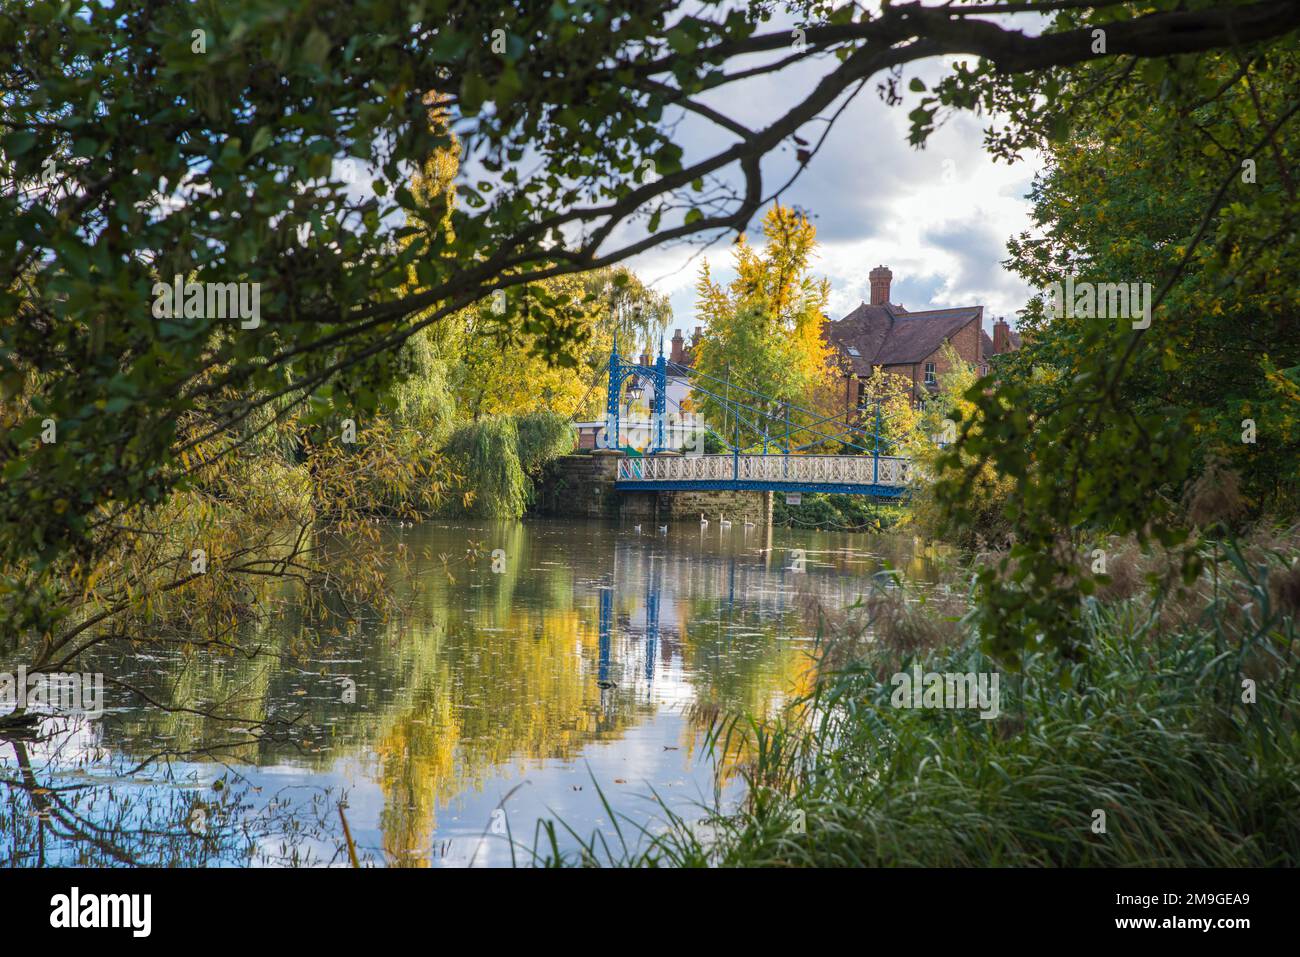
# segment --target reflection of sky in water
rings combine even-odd
[[[430,862],[436,866],[462,867],[472,859],[475,866],[510,866],[512,854],[505,834],[493,834],[493,813],[503,799],[517,861],[528,864],[535,837],[543,851],[548,847],[546,839],[534,833],[538,819],[561,820],[585,839],[598,828],[617,848],[618,841],[596,783],[613,809],[633,820],[619,819],[619,826],[631,844],[637,840],[637,824],[650,829],[664,820],[664,812],[655,795],[673,812],[689,820],[703,816],[702,806],[713,806],[713,776],[707,762],[691,761],[678,746],[686,727],[682,715],[660,714],[628,729],[619,739],[590,742],[582,751],[580,760],[566,761],[523,762],[520,768],[497,768],[479,790],[464,791],[440,816]],[[354,838],[369,849],[380,850],[378,821],[384,798],[377,789],[369,788],[364,797],[353,790],[348,803],[360,824],[354,824]],[[562,845],[572,845],[561,826],[557,834]]]
[[[933,581],[933,566],[906,541],[829,533],[674,525],[666,537],[593,523],[540,521],[391,530],[417,557],[398,585],[403,620],[353,622],[339,632],[292,609],[256,636],[275,652],[258,660],[180,660],[158,651],[101,659],[96,668],[147,687],[158,700],[229,707],[228,713],[258,719],[302,714],[302,733],[283,741],[251,741],[239,723],[145,709],[119,697],[101,722],[46,721],[48,736],[21,749],[0,744],[0,770],[19,799],[0,815],[0,861],[32,865],[41,846],[46,863],[142,863],[223,864],[346,863],[337,804],[346,793],[346,818],[360,854],[374,863],[440,866],[508,866],[511,852],[504,835],[493,833],[493,813],[503,799],[519,862],[528,863],[538,819],[555,820],[562,849],[577,847],[559,820],[587,839],[597,829],[616,847],[618,839],[599,790],[614,808],[629,844],[665,818],[653,795],[689,822],[714,803],[714,767],[700,755],[700,708],[768,712],[806,686],[813,625],[806,611],[809,600],[840,608],[861,595],[868,576],[888,562],[913,580]],[[463,553],[468,538],[507,551],[507,573],[457,566],[450,582],[437,555]],[[341,678],[356,682],[356,703],[340,701]],[[726,774],[724,805],[740,797],[734,774]],[[236,745],[197,759],[192,750],[216,742]],[[171,751],[174,760],[136,770],[150,755]],[[805,550],[806,573],[792,571],[794,548]]]

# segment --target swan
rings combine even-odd
[[[660,525],[659,530],[660,534],[666,535],[668,531],[668,525]]]
[[[633,526],[633,531],[638,534],[642,533],[641,532],[642,525],[638,524]]]
[[[720,528],[730,528],[732,524],[729,520],[725,519],[725,516],[721,515],[720,514],[719,523]]]
[[[709,523],[707,519],[706,519],[701,512],[700,519],[700,525],[701,529],[707,528]]]

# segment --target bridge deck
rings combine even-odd
[[[911,477],[911,460],[899,457],[856,455],[748,455],[723,454],[694,456],[662,455],[624,459],[619,462],[615,488],[620,491],[677,491],[713,489],[798,492],[829,492],[870,495],[878,497],[898,497],[904,494]]]

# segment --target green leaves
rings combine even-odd
[[[697,40],[690,32],[680,27],[669,31],[666,38],[669,45],[674,52],[684,56],[693,53],[697,45]]]
[[[323,65],[329,52],[331,45],[330,37],[319,28],[313,27],[303,41],[300,51],[300,55],[305,62],[317,66]]]
[[[32,149],[37,141],[36,134],[30,131],[22,130],[8,134],[2,141],[4,153],[9,157],[14,158],[21,157]]]
[[[250,157],[254,156],[266,149],[272,141],[273,137],[272,131],[269,127],[264,125],[259,127],[255,133],[251,142],[248,155]]]
[[[915,145],[919,145],[925,141],[933,130],[934,126],[934,118],[938,108],[928,105],[935,102],[934,97],[926,97],[919,106],[910,111],[908,115],[911,126],[908,141]]]
[[[467,115],[474,115],[479,111],[489,95],[490,88],[484,77],[476,71],[471,71],[464,76],[460,88],[458,105],[461,111]]]
[[[1035,215],[1041,235],[1012,241],[1012,266],[1035,288],[1073,276],[1080,281],[1117,282],[1173,276],[1208,210],[1215,237],[1183,270],[1145,333],[1134,332],[1125,317],[1086,319],[1046,316],[1041,299],[1031,302],[1021,326],[1026,346],[1018,353],[997,358],[997,393],[969,396],[978,406],[979,435],[961,444],[1018,484],[1008,510],[1019,542],[1005,566],[979,573],[979,620],[991,648],[1011,660],[1041,639],[1069,656],[1080,655],[1079,598],[1091,590],[1092,576],[1076,552],[1083,536],[1133,535],[1141,542],[1182,550],[1186,570],[1195,567],[1184,488],[1214,457],[1226,457],[1253,503],[1293,512],[1299,491],[1300,427],[1300,391],[1281,386],[1260,364],[1265,352],[1300,357],[1300,338],[1281,322],[1290,307],[1275,278],[1300,273],[1297,249],[1265,240],[1300,226],[1300,205],[1274,202],[1285,190],[1277,188],[1295,148],[1293,136],[1277,142],[1283,161],[1272,189],[1235,183],[1217,213],[1211,205],[1241,152],[1291,99],[1278,75],[1254,74],[1255,96],[1224,84],[1240,67],[1233,57],[1203,56],[1194,70],[1142,69],[1140,83],[1101,92],[1089,67],[1060,85],[1078,131],[1053,146],[1051,165],[1034,190]],[[971,468],[953,455],[937,488],[953,522],[972,520]],[[1243,441],[1245,421],[1266,426],[1274,445]],[[1250,269],[1262,267],[1249,287],[1225,271]],[[1212,245],[1234,250],[1222,259]],[[1221,95],[1205,103],[1208,86]]]

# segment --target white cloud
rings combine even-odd
[[[923,151],[907,145],[908,113],[920,94],[909,94],[906,103],[890,108],[877,97],[873,80],[845,111],[806,171],[781,200],[804,209],[814,220],[822,243],[815,271],[831,280],[830,314],[836,319],[869,297],[867,272],[877,264],[887,264],[894,273],[892,299],[913,310],[983,304],[988,327],[994,316],[1013,316],[1031,294],[1028,286],[1002,267],[1006,240],[1030,227],[1030,205],[1025,195],[1043,159],[1032,155],[1013,165],[997,163],[983,150],[983,130],[988,118],[959,113],[933,134]],[[781,114],[826,67],[808,68],[745,82],[714,105],[759,128]],[[698,249],[688,247],[654,251],[631,262],[641,277],[672,297],[676,325],[686,329],[695,324],[693,287],[699,269]],[[714,150],[727,141],[687,120],[678,141],[688,144],[687,161]],[[764,187],[770,192],[796,169],[793,150],[785,150],[764,162]],[[716,277],[725,278],[732,258],[725,239],[707,252]],[[904,90],[912,74],[931,84],[944,66],[937,59],[920,64],[898,84]],[[808,140],[823,128],[812,123],[801,134]]]

